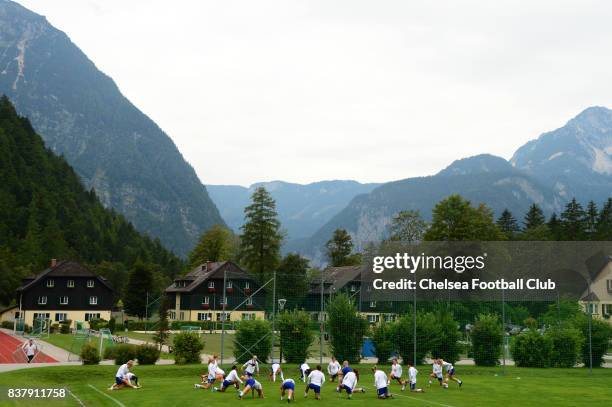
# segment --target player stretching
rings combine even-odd
[[[374,374],[374,380],[375,386],[377,390],[377,397],[381,399],[392,398],[393,396],[389,392],[388,387],[387,376],[384,371],[380,370],[375,366],[371,369]]]
[[[410,391],[413,392],[424,392],[424,390],[420,388],[416,388],[418,370],[415,368],[411,362],[409,362],[408,365],[409,366],[408,373],[408,378],[410,385]],[[404,387],[405,389],[405,384]]]
[[[388,384],[392,384],[390,383],[394,380],[397,380],[402,387],[401,391],[405,391],[406,385],[406,381],[402,380],[402,375],[403,371],[401,366],[398,362],[397,357],[392,360],[391,372],[390,370]]]
[[[276,379],[277,375],[280,376],[281,381],[284,381],[284,376],[281,367],[280,363],[276,362],[273,362],[271,368],[270,379],[274,382],[276,382]]]
[[[462,385],[462,380],[461,380],[455,376],[455,371],[454,366],[450,363],[440,359],[440,363],[446,371],[446,376],[445,383],[447,387],[448,385],[449,380],[452,380],[458,383],[459,387],[463,386]]]
[[[321,370],[321,366],[317,365],[314,371],[313,369],[308,376],[307,386],[306,386],[304,395],[305,399],[308,395],[309,389],[313,389],[315,393],[315,399],[320,401],[321,388],[325,380],[325,376]]]
[[[233,365],[231,370],[229,374],[225,377],[220,388],[214,387],[213,391],[225,392],[228,387],[233,386],[239,389],[239,385],[243,383],[239,376],[237,372],[237,366]]]
[[[359,377],[359,373],[357,369],[356,369],[343,376],[342,383],[337,387],[337,392],[341,393],[344,388],[348,396],[348,399],[351,399],[354,392],[358,392],[365,393],[365,389],[356,387],[358,382]]]
[[[196,384],[193,386],[197,389],[201,388],[206,390],[212,386],[216,379],[217,364],[214,358],[208,358],[208,370],[207,375],[200,375],[202,384]]]
[[[263,393],[263,389],[261,383],[254,379],[251,373],[247,372],[246,376],[245,385],[244,389],[239,392],[238,396],[240,400],[251,391],[257,391],[259,399],[264,397]]]
[[[280,387],[281,393],[281,402],[284,398],[285,394],[287,394],[287,401],[288,403],[292,401],[294,397],[295,386],[295,382],[294,380],[289,378],[283,381]]]
[[[339,363],[336,359],[336,358],[332,356],[327,368],[331,383],[332,382],[334,382],[337,377],[341,367]]]
[[[432,365],[432,373],[430,373],[429,377],[428,386],[431,386],[432,382],[432,379],[435,378],[438,380],[440,386],[444,385],[443,384],[443,375],[442,366],[439,360],[440,359],[434,359]]]

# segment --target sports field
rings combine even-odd
[[[332,384],[328,383],[323,387],[322,402],[315,401],[312,392],[307,400],[303,398],[302,384],[298,383],[295,403],[299,405],[336,406],[340,403],[352,406],[371,406],[370,403],[415,406],[539,406],[543,405],[566,406],[609,406],[612,399],[612,369],[596,369],[590,377],[587,369],[548,369],[506,368],[506,374],[502,376],[500,368],[458,367],[458,374],[465,382],[461,389],[452,383],[446,391],[435,384],[427,388],[425,376],[430,366],[418,366],[420,372],[418,385],[426,390],[425,394],[402,393],[398,384],[391,385],[391,391],[397,395],[393,400],[375,400],[369,365],[361,365],[362,376],[360,382],[368,391],[364,394],[355,394],[352,400],[346,400],[344,393],[340,399]],[[64,400],[47,403],[52,406],[159,406],[196,405],[225,406],[239,403],[256,406],[273,406],[287,404],[279,399],[278,384],[273,384],[265,377],[259,378],[264,387],[266,398],[262,400],[249,398],[238,402],[235,392],[221,393],[194,389],[193,385],[197,380],[197,374],[205,370],[205,365],[170,366],[136,366],[133,370],[139,377],[143,387],[138,390],[128,390],[110,391],[106,390],[112,382],[116,366],[49,367],[23,370],[0,374],[0,386],[4,394],[0,398],[0,405],[30,406],[41,406],[41,401],[6,401],[6,387],[68,387],[73,395]],[[298,378],[297,367],[285,366],[286,377]]]

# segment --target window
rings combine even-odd
[[[369,308],[375,308],[376,306],[376,301],[371,301],[369,306],[371,307]]]
[[[96,319],[100,319],[100,313],[85,313],[85,321],[90,321]]]
[[[46,281],[46,285],[49,289],[50,288],[54,287],[55,283],[54,285],[54,281],[53,279],[49,279]]]
[[[228,303],[228,299],[226,296],[225,298],[221,297],[220,302],[221,305],[227,305]]]
[[[597,314],[598,312],[598,305],[593,303],[589,303],[591,304],[587,304],[587,313],[593,314]]]
[[[20,319],[21,315],[19,311],[18,311],[16,312],[15,313],[15,317],[13,318],[17,319]]]
[[[47,303],[47,296],[39,296],[38,299],[38,304],[41,305],[46,305]]]
[[[245,282],[245,284],[244,288],[246,289],[250,289],[250,282],[246,281],[248,282]]]
[[[256,318],[255,314],[253,313],[243,313],[241,317],[242,320],[255,320]]]
[[[611,292],[612,294],[612,280],[607,280],[607,288],[608,292]]]
[[[43,319],[47,320],[50,319],[50,313],[35,313],[34,312],[33,317],[34,320]]]
[[[186,281],[182,280],[178,280],[180,281],[177,281],[175,285],[180,288],[186,287]]]
[[[74,288],[75,286],[75,281],[73,280],[68,280],[67,283],[67,287],[70,288]]]
[[[396,318],[396,315],[394,314],[385,314],[384,317],[384,321],[387,322],[394,322]]]
[[[229,288],[229,289],[233,288],[233,284],[232,281],[227,281],[227,288]]]
[[[92,305],[97,305],[98,303],[98,297],[96,296],[90,296],[89,299],[89,304]]]
[[[371,323],[377,323],[379,320],[379,315],[368,315],[368,322]]]
[[[205,313],[199,312],[197,316],[197,320],[200,321],[208,321],[212,320],[212,314],[210,313]]]
[[[209,281],[208,284],[208,288],[214,288],[215,286],[215,285],[214,281]]]
[[[250,306],[253,305],[253,299],[251,296],[247,298],[246,301],[246,305]]]
[[[180,311],[179,314],[180,320],[183,321],[185,320],[185,315],[184,311]]]
[[[174,320],[176,319],[176,312],[174,311],[169,311],[169,319]]]
[[[69,296],[61,296],[59,299],[60,306],[61,305],[67,305],[69,300],[68,297]]]
[[[350,291],[353,292],[357,291],[356,290],[356,287],[353,283],[350,287]]]
[[[208,305],[209,303],[209,296],[204,296],[202,299],[202,304],[204,305]]]
[[[94,280],[92,279],[88,280],[87,281],[87,287],[89,288],[93,288],[95,284]]]
[[[57,322],[61,322],[67,320],[67,314],[65,313],[56,313],[55,316],[55,321]]]
[[[230,313],[217,313],[216,318],[217,321],[222,321],[223,319],[223,315],[225,315],[225,321],[229,321],[231,320],[231,316]]]
[[[612,304],[603,304],[602,307],[603,314],[608,315],[612,315]]]

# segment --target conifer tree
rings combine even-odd
[[[562,240],[584,240],[587,228],[587,219],[586,214],[582,206],[574,197],[566,206],[565,210],[561,215],[561,220]]]
[[[542,225],[546,223],[543,211],[537,204],[533,203],[530,207],[524,219],[524,229],[533,229]]]
[[[597,240],[612,240],[612,198],[608,198],[600,212],[597,220],[596,231],[595,235]]]
[[[500,231],[509,239],[513,239],[515,235],[520,229],[517,221],[512,214],[508,209],[504,209],[504,210],[498,219],[496,223]]]
[[[353,249],[353,243],[350,234],[344,229],[336,229],[332,237],[326,244],[327,256],[331,266],[336,267],[345,266],[354,264],[354,260],[351,257],[351,253]]]

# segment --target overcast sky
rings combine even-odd
[[[100,69],[113,78],[126,96],[169,134],[205,184],[248,184],[259,181],[282,180],[304,183],[327,179],[351,179],[380,182],[436,173],[455,159],[486,152],[509,159],[518,147],[542,133],[559,127],[589,105],[612,106],[612,1],[494,1],[436,0],[384,1],[140,0],[18,0],[23,5],[47,17],[52,24],[66,32]]]

